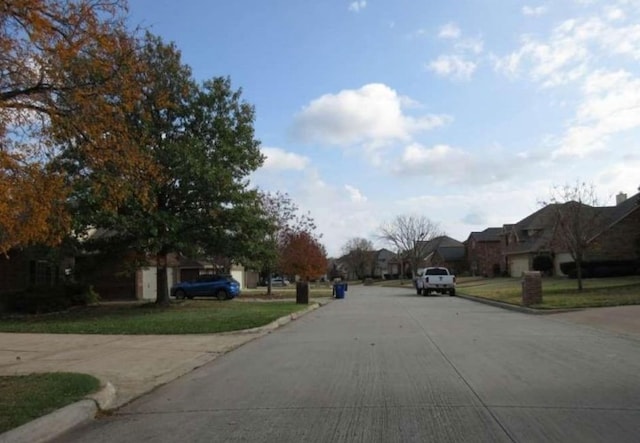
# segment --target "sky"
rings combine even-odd
[[[227,75],[256,111],[255,131],[266,161],[250,178],[252,186],[265,190],[287,192],[303,212],[310,211],[330,257],[340,255],[349,238],[368,238],[377,247],[387,247],[377,239],[380,226],[400,215],[425,216],[438,224],[444,233],[462,242],[473,232],[516,222],[539,209],[554,187],[581,182],[593,184],[603,205],[614,205],[617,193],[635,194],[640,184],[640,0],[560,0],[536,2],[509,0],[322,0],[130,0],[130,21],[176,44],[197,80]]]

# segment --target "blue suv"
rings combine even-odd
[[[171,296],[180,299],[209,296],[215,297],[219,300],[225,300],[234,298],[240,295],[240,283],[229,275],[215,275],[201,275],[196,280],[177,283],[171,289]]]

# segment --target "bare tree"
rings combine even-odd
[[[349,269],[354,272],[357,278],[361,279],[372,273],[373,269],[373,264],[375,257],[374,248],[371,241],[363,238],[351,238],[343,247],[344,260]]]
[[[426,254],[427,242],[445,234],[437,223],[424,216],[410,215],[401,215],[392,220],[392,221],[382,225],[379,229],[379,238],[394,247],[398,252],[401,259],[409,260],[411,267],[413,277],[420,262],[424,259]]]
[[[583,271],[582,267],[586,251],[592,239],[602,230],[605,217],[598,200],[594,185],[578,181],[573,184],[566,184],[562,186],[556,186],[549,192],[549,200],[540,202],[544,205],[553,205],[555,217],[555,234],[554,239],[558,244],[569,252],[576,265],[576,273],[579,292],[583,289]]]

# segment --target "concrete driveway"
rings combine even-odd
[[[504,310],[453,297],[420,297],[407,290],[350,286],[346,299],[334,302],[266,336],[252,342],[135,401],[113,414],[79,429],[58,441],[79,442],[123,442],[154,441],[173,442],[254,441],[267,442],[300,441],[388,442],[399,441],[523,441],[636,442],[640,433],[640,347],[637,338],[572,323],[554,316],[535,316]]]

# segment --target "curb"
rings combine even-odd
[[[544,310],[531,308],[524,306],[515,305],[494,300],[463,294],[456,292],[457,297],[480,303],[481,303],[508,310],[514,311],[531,315],[550,315],[558,313],[573,312],[582,310],[581,308],[565,309],[546,309]]]
[[[49,414],[40,417],[0,435],[0,443],[43,443],[52,440],[73,428],[94,419],[98,412],[114,402],[116,390],[113,385],[107,381],[99,392],[89,395],[84,399],[68,405]]]
[[[239,331],[235,331],[228,333],[231,334],[258,333],[262,332],[269,333],[290,322],[297,319],[318,308],[325,305],[331,301],[329,300],[321,302],[315,302],[309,305],[309,307],[301,311],[295,312],[279,318],[268,324],[264,326]]]
[[[0,435],[0,443],[44,443],[54,439],[75,427],[91,421],[99,411],[108,410],[113,406],[116,399],[116,388],[109,382],[105,382],[99,391],[89,395],[84,399],[69,405],[10,430]],[[264,326],[238,331],[234,331],[220,334],[270,333],[282,326],[307,314],[331,302],[331,300],[311,303],[306,309],[279,318]]]

